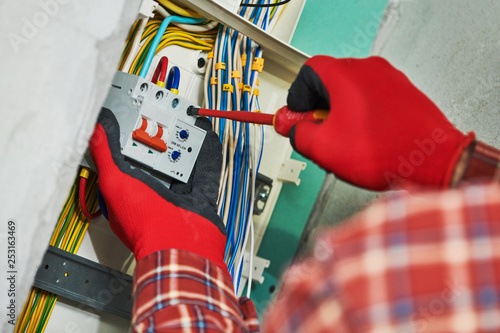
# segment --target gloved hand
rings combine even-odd
[[[302,121],[291,129],[290,138],[293,147],[303,155],[311,159],[323,168],[334,173],[338,177],[352,184],[372,190],[384,190],[403,180],[408,180],[414,183],[441,186],[449,186],[455,165],[464,149],[474,140],[474,133],[470,133],[466,136],[453,126],[430,99],[415,87],[403,73],[396,69],[383,58],[373,57],[366,59],[337,59],[326,56],[315,56],[308,60],[301,69],[298,76],[291,86],[287,100],[288,107],[294,111],[308,111],[318,109],[331,110],[325,122]]]
[[[194,169],[187,184],[173,182],[169,190],[157,180],[140,170],[132,168],[121,153],[119,139],[119,124],[110,110],[102,109],[90,143],[90,151],[98,171],[99,179],[99,188],[106,202],[110,225],[113,231],[134,254],[138,261],[149,254],[166,249],[179,249],[189,251],[204,257],[227,271],[224,261],[226,238],[224,225],[217,213],[216,206],[221,166],[222,150],[218,137],[211,129],[210,121],[205,118],[198,118],[196,125],[208,131]]]

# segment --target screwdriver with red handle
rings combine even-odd
[[[202,116],[222,118],[243,122],[250,123],[268,125],[272,125],[278,134],[288,137],[291,129],[293,126],[302,121],[308,121],[323,122],[328,115],[328,111],[324,110],[317,110],[305,112],[298,112],[292,111],[286,106],[279,109],[274,115],[257,112],[239,111],[227,111],[199,108],[191,106],[187,109],[187,114],[191,116]]]

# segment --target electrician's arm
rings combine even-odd
[[[183,331],[185,327],[205,327],[209,332],[248,331],[257,328],[256,315],[252,317],[252,304],[240,305],[234,294],[231,281],[224,260],[224,253],[226,242],[225,228],[216,209],[221,163],[221,145],[217,135],[211,131],[211,123],[206,118],[198,118],[196,125],[208,131],[192,174],[187,184],[173,183],[169,189],[152,177],[140,170],[132,168],[121,153],[119,141],[119,124],[111,111],[103,108],[89,146],[99,177],[99,188],[106,202],[111,229],[134,254],[137,261],[134,283],[135,296],[132,327],[139,333],[153,327],[155,332],[167,332]]]

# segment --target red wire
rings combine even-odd
[[[157,66],[151,81],[156,84],[157,84],[158,81],[165,82],[165,79],[167,74],[168,62],[168,58],[164,55],[160,60]]]
[[[87,178],[83,177],[80,178],[79,195],[79,199],[82,212],[85,217],[90,220],[94,219],[98,217],[102,214],[101,210],[96,211],[93,215],[88,211],[87,206],[85,199],[85,194]]]

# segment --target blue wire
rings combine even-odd
[[[246,232],[248,225],[249,220],[248,220],[250,212],[250,208],[252,203],[251,198],[252,200],[251,196],[248,196],[246,212],[247,219],[243,230],[244,230],[242,237],[243,240],[246,236]],[[243,259],[240,265],[240,269],[239,276],[237,282],[237,291],[239,287],[239,283],[241,276],[242,264],[244,260]],[[244,250],[243,248],[242,250]]]
[[[222,46],[222,55],[221,62],[225,64],[227,61],[227,50],[228,44],[227,46],[228,40],[228,34],[229,36],[228,28],[226,28],[226,32],[224,38],[224,40]],[[227,110],[227,92],[223,91],[222,94],[222,104],[221,109],[223,110]],[[221,77],[223,81],[221,84],[227,83],[225,79],[226,77],[226,72],[228,72],[224,69],[221,69]]]
[[[109,221],[107,207],[106,203],[103,197],[99,188],[98,187],[97,195],[98,203],[103,216]]]
[[[244,260],[243,259],[240,265],[239,272],[236,282],[237,283],[236,288],[236,294],[238,294],[240,285],[242,270]]]
[[[235,246],[235,250],[229,262],[229,266],[232,266],[237,253],[237,250],[246,231],[246,226],[248,222],[249,209],[246,198],[243,197],[246,192],[247,186],[247,181],[249,174],[249,125],[247,122],[245,125],[245,160],[245,169],[243,182],[242,197],[241,202],[244,203],[241,208],[242,214],[240,215],[240,219],[238,231],[237,238]]]
[[[236,240],[238,236],[239,232],[239,227],[240,223],[239,219],[235,218],[237,217],[235,216],[232,217],[233,223],[233,233],[231,236],[231,241],[230,243],[232,251],[231,251],[229,256],[228,257],[229,260],[228,267],[233,268],[232,263],[236,254],[237,250],[236,244]],[[233,202],[235,203],[236,211],[238,211],[237,207],[238,207],[239,198],[239,194]],[[236,227],[236,223],[238,220],[238,228]],[[240,212],[242,211],[240,207]],[[238,229],[238,232],[235,231]]]
[[[180,71],[178,67],[177,66],[173,66],[169,72],[167,79],[166,86],[167,89],[174,89],[178,90],[180,81]]]
[[[226,229],[227,230],[228,240],[225,251],[225,257],[226,259],[230,252],[231,243],[233,242],[234,234],[234,216],[236,213],[237,205],[236,203],[237,199],[237,195],[239,188],[239,172],[233,172],[232,186],[233,190],[231,194],[230,203],[230,207],[228,217],[228,221]],[[240,156],[241,138],[241,131],[240,133],[237,142],[235,150],[234,163],[234,170],[240,170]]]
[[[244,84],[249,85],[250,85],[249,79],[250,77],[250,71],[251,45],[251,40],[247,38],[247,56],[245,70]],[[249,111],[249,104],[248,102],[249,92],[245,92],[244,91],[242,101],[243,99],[243,108],[245,111]]]
[[[246,133],[239,132],[235,149],[233,170],[235,171],[231,180],[233,190],[230,197],[225,194],[223,201],[223,205],[229,205],[228,214],[228,221],[226,229],[228,236],[225,253],[225,260],[228,264],[228,268],[233,280],[236,278],[237,290],[239,290],[243,261],[240,266],[238,276],[234,277],[235,271],[235,260],[237,253],[242,241],[246,236],[246,230],[250,219],[251,201],[251,196],[246,197],[247,187],[247,183],[250,172],[249,160],[250,148],[249,139],[250,141],[249,125],[245,123],[246,129]],[[252,40],[246,39],[247,58],[244,72],[243,81],[244,85],[252,85],[257,74],[251,67],[252,45]],[[242,94],[240,109],[245,111],[249,111],[254,97],[259,109],[261,108],[257,97],[246,92]],[[224,47],[223,52],[228,46],[232,51],[232,55],[234,58],[234,44],[239,33],[234,32],[233,37],[228,39],[228,32],[224,40],[219,36],[219,43],[224,43],[218,47]],[[256,20],[260,16],[262,10],[266,10],[264,20],[260,27],[267,28],[267,21],[270,11],[267,9],[255,8],[250,16]],[[258,162],[256,168],[256,173],[259,170],[263,153],[264,139],[264,129],[261,125],[261,149]],[[222,72],[224,83],[231,83],[236,90],[236,80],[230,77],[231,72],[226,72]],[[221,109],[226,109],[228,106],[228,99],[229,97],[225,91],[221,97]],[[262,52],[260,46],[257,46],[255,50],[255,57],[260,57]],[[240,205],[240,210],[241,214],[238,219],[238,224],[236,220],[238,205]],[[251,10],[244,6],[239,15],[244,16],[246,10]],[[236,135],[236,126],[237,122],[233,121],[233,135]],[[233,105],[236,105],[236,97],[233,93]],[[228,57],[224,51],[222,61]],[[259,3],[265,3],[265,0],[259,0]],[[242,49],[244,44],[239,47]]]
[[[217,42],[218,44],[217,50],[220,49],[222,41],[221,35],[222,37],[222,30],[225,28],[221,25],[218,32]],[[216,88],[215,90],[215,99],[219,98],[218,97],[218,92]],[[213,77],[217,77],[216,73],[217,73],[216,69],[212,74]],[[219,138],[222,143],[222,141],[223,139],[221,135],[219,135]],[[214,53],[214,56],[213,61],[216,61],[216,56]],[[215,107],[215,106],[216,105],[212,106]]]
[[[231,243],[230,240],[232,237],[234,231],[233,230],[233,220],[232,218],[234,206],[234,193],[237,191],[236,182],[237,173],[233,173],[233,177],[230,181],[232,182],[232,186],[233,190],[229,199],[229,203],[228,222],[226,226],[227,240],[225,252],[225,258],[227,258],[230,252],[230,247]],[[237,154],[238,152],[236,148],[234,159],[233,157],[233,159],[235,164],[233,168],[234,170],[238,170],[237,167]]]
[[[253,83],[256,71],[257,70],[252,70],[251,73],[250,78],[250,82],[249,84],[251,85]],[[256,50],[255,56],[256,58],[261,56],[261,49],[259,45]]]
[[[254,13],[255,13],[254,17],[257,22],[258,18],[259,17],[262,10],[262,8],[260,7],[256,7]],[[266,3],[262,0],[263,1],[259,1],[259,4],[263,4]],[[255,23],[257,23],[256,21]]]
[[[239,246],[242,229],[244,218],[245,216],[243,207],[241,207],[240,210],[241,213],[238,228],[238,232],[236,236],[236,243],[234,246],[235,249],[232,254],[229,263],[228,267],[232,267],[235,258],[237,253],[238,246]],[[241,195],[242,196],[244,195],[246,188],[247,173],[245,171],[245,175],[243,181],[243,187]],[[243,197],[241,201],[243,204]]]
[[[252,43],[250,39],[248,37],[247,39],[247,56],[245,70],[245,80],[246,84],[250,84],[248,83],[249,77],[250,66],[251,50],[251,45]]]
[[[241,165],[240,167],[241,136],[241,131],[240,131],[235,149],[234,162],[234,168],[233,168],[236,172],[233,173],[233,191],[231,197],[229,220],[231,223],[231,229],[229,234],[228,232],[228,241],[226,245],[226,253],[225,260],[228,261],[228,267],[234,281],[234,267],[232,267],[232,263],[234,259],[235,252],[238,250],[234,249],[235,225],[235,210],[237,207],[237,196],[235,199],[235,194],[239,192],[239,186],[240,182],[239,178]],[[233,131],[237,130],[234,126]],[[228,249],[231,248],[231,251]]]
[[[246,12],[247,8],[251,8],[249,7],[244,6],[241,10],[240,12],[240,16],[244,16],[245,12]]]
[[[212,103],[212,95],[210,82],[207,83],[208,87],[207,91],[208,93],[208,108],[211,109],[213,108]]]
[[[168,25],[172,22],[193,24],[201,23],[207,20],[204,18],[191,18],[176,16],[169,16],[164,19],[159,28],[154,38],[150,48],[148,52],[143,66],[139,75],[140,77],[145,78],[149,69],[154,56]]]

